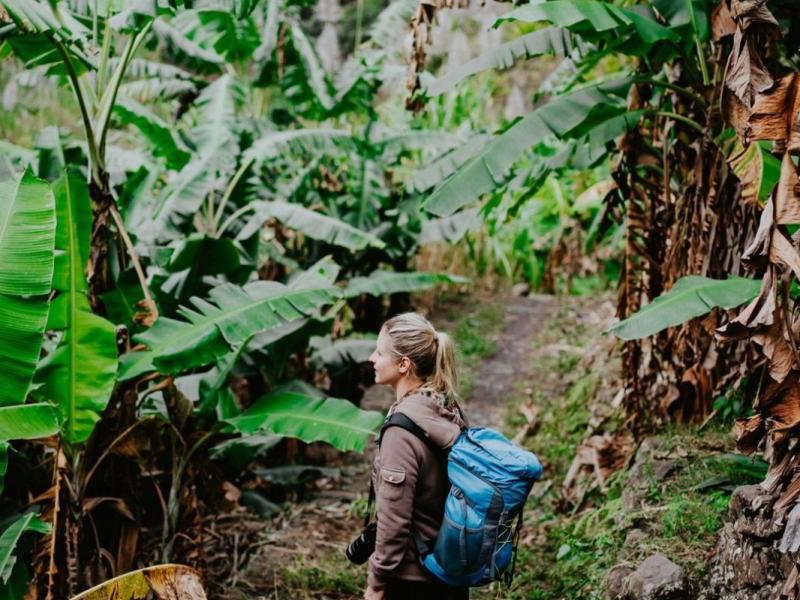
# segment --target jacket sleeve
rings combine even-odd
[[[368,586],[376,590],[383,589],[396,568],[401,564],[409,546],[413,513],[415,490],[419,472],[420,459],[414,449],[414,438],[413,434],[398,427],[393,427],[385,431],[380,449],[380,467],[376,475],[376,504],[377,532],[375,551],[369,562]]]

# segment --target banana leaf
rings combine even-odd
[[[253,434],[257,432],[270,432],[277,435],[295,437],[305,442],[324,441],[342,451],[363,451],[369,436],[374,434],[383,421],[383,415],[373,411],[363,411],[348,401],[335,398],[314,398],[297,392],[279,392],[260,397],[253,405],[240,415],[225,421],[243,434]]]
[[[83,269],[89,258],[89,242],[91,223],[91,210],[86,181],[67,173],[54,184],[57,211],[56,246],[59,252],[56,258],[53,286],[59,293],[52,302],[48,328],[63,331],[59,344],[54,351],[42,360],[35,375],[38,386],[34,393],[36,397],[55,402],[58,406],[65,438],[72,443],[81,443],[88,438],[100,414],[107,404],[114,386],[117,366],[116,333],[113,324],[92,312],[87,297],[87,284]]]
[[[317,370],[324,368],[330,373],[336,373],[354,365],[366,362],[376,348],[376,339],[339,339],[331,342],[329,338],[312,338],[311,343],[313,350],[309,358],[310,365]]]
[[[623,8],[598,0],[534,0],[528,4],[518,7],[500,18],[498,22],[509,21],[537,22],[548,21],[554,25],[568,29],[589,41],[608,39],[615,42],[615,48],[624,52],[627,48],[634,55],[644,54],[654,45],[665,42],[677,43],[681,41],[680,35],[672,29],[661,25],[650,7],[639,7]],[[630,37],[635,37],[642,43],[631,43]],[[669,4],[681,4],[666,0]]]
[[[163,157],[170,169],[181,169],[190,160],[190,153],[175,136],[171,127],[146,107],[127,97],[119,96],[113,109],[123,124],[135,126],[150,143],[154,155]]]
[[[511,167],[527,150],[552,135],[560,138],[571,137],[581,137],[594,127],[625,112],[625,98],[630,85],[630,79],[623,78],[591,85],[571,93],[553,98],[550,102],[528,114],[501,134],[497,135],[476,154],[438,187],[426,200],[424,206],[426,210],[440,217],[448,216],[479,198],[483,194],[493,190],[503,184]]]
[[[16,520],[6,529],[0,535],[0,580],[4,585],[9,581],[16,559],[14,552],[17,545],[21,537],[25,532],[48,533],[50,529],[49,525],[45,524],[34,513],[27,513]]]
[[[346,248],[353,251],[361,250],[367,247],[384,248],[386,244],[371,233],[361,230],[333,217],[306,208],[301,205],[278,201],[254,203],[256,215],[238,235],[239,239],[245,239],[254,233],[254,229],[270,218],[274,218],[290,229],[295,229],[310,238]]]
[[[277,327],[286,322],[299,319],[332,302],[337,292],[334,288],[328,287],[313,289],[293,289],[276,282],[256,281],[241,287],[231,284],[224,284],[211,290],[209,300],[196,297],[191,299],[192,308],[184,307],[178,311],[186,321],[162,317],[148,330],[134,337],[135,341],[146,345],[151,349],[146,352],[129,352],[122,356],[119,380],[126,380],[153,370],[173,374],[214,362],[232,351],[256,333]]]
[[[737,277],[720,280],[699,276],[687,276],[678,280],[669,291],[663,294],[629,317],[611,326],[607,331],[624,340],[629,340],[647,337],[667,328],[684,322],[707,313],[716,307],[730,309],[745,303],[757,296],[761,287],[761,281]]]
[[[269,133],[257,140],[253,144],[245,153],[245,159],[259,162],[275,158],[286,152],[315,155],[324,154],[347,154],[357,151],[356,142],[351,134],[343,130],[320,128],[308,128]]]
[[[503,70],[512,67],[516,61],[522,58],[527,59],[545,54],[561,55],[565,56],[571,52],[573,45],[568,30],[557,27],[550,27],[526,34],[500,45],[457,67],[443,76],[436,79],[424,86],[424,91],[431,95],[438,95],[452,89],[461,81],[475,74],[488,69]]]
[[[351,298],[362,294],[379,295],[426,290],[442,284],[459,284],[468,283],[468,279],[463,277],[444,273],[409,272],[377,271],[368,276],[352,278],[346,285],[343,292],[344,297]]]
[[[0,183],[0,362],[4,366],[0,372],[0,407],[24,402],[29,389],[39,356],[48,317],[49,305],[45,296],[51,289],[54,265],[54,251],[56,220],[54,198],[49,185],[26,171],[16,179]]]
[[[34,403],[0,407],[0,441],[5,441],[17,439],[37,439],[47,437],[59,431],[58,415],[56,410],[50,403]]]

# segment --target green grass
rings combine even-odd
[[[505,314],[505,307],[500,303],[480,305],[478,309],[459,318],[452,327],[450,332],[455,343],[459,370],[459,397],[466,398],[469,394],[473,385],[473,374],[482,360],[489,357],[496,352],[497,348],[495,339],[502,326]],[[455,310],[450,316],[455,316]]]
[[[296,557],[293,563],[282,568],[280,580],[281,586],[291,598],[306,599],[325,597],[333,599],[360,598],[366,586],[366,570],[361,566],[353,565],[347,562],[336,552],[331,552],[313,559],[301,556]]]
[[[560,497],[561,486],[592,415],[592,404],[618,389],[614,373],[618,373],[618,357],[604,348],[598,330],[578,323],[566,309],[550,321],[534,343],[543,347],[543,355],[536,359],[536,372],[528,394],[521,394],[515,404],[531,398],[539,410],[538,431],[524,441],[525,447],[535,452],[545,467],[545,479],[536,485],[526,507],[525,534],[528,542],[520,546],[515,580],[511,590],[490,589],[475,595],[476,599],[541,600],[591,600],[604,598],[604,580],[611,567],[623,563],[635,569],[647,556],[660,551],[686,569],[691,581],[701,581],[707,570],[706,561],[725,519],[733,487],[762,480],[764,463],[734,455],[729,421],[721,419],[701,429],[696,426],[668,426],[658,435],[661,444],[656,457],[675,461],[675,470],[664,479],[658,479],[651,468],[643,467],[642,509],[624,511],[623,492],[631,486],[628,471],[619,471],[608,480],[606,491],[591,491],[578,511]],[[508,431],[516,432],[525,420],[513,406],[505,412]],[[635,543],[626,543],[626,537],[633,527],[645,530],[645,537]],[[603,430],[612,431],[621,424],[622,415],[614,414],[607,419]],[[576,310],[580,313],[585,305],[578,301]],[[552,346],[558,351],[544,352]]]

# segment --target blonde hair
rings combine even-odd
[[[411,362],[414,374],[424,382],[423,387],[441,393],[444,399],[442,404],[451,408],[457,401],[457,382],[455,348],[453,341],[446,333],[436,331],[432,324],[424,317],[417,313],[409,312],[392,317],[382,326],[391,343],[391,350],[397,358],[408,357]]]

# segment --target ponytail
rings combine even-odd
[[[438,332],[437,337],[437,349],[436,354],[435,369],[431,379],[431,383],[434,389],[444,394],[445,400],[445,405],[449,407],[453,406],[458,399],[457,394],[457,380],[455,346],[452,340],[448,334],[442,332]]]
[[[424,381],[422,389],[428,389],[439,393],[443,396],[442,404],[451,409],[457,402],[457,384],[455,346],[450,336],[442,332],[437,332],[431,323],[420,314],[410,312],[398,315],[390,319],[384,324],[383,328],[390,340],[392,350],[396,357],[408,357],[416,376]]]

